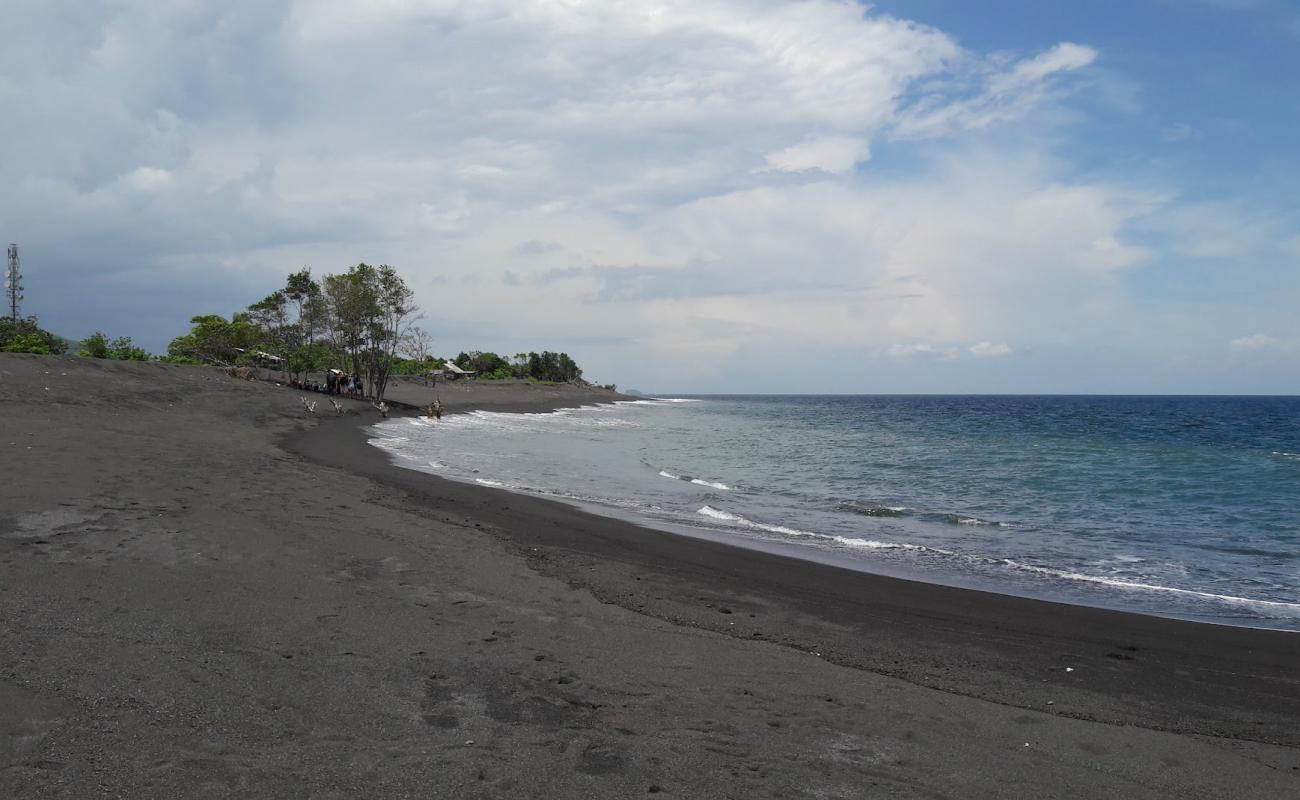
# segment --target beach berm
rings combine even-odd
[[[40,356],[0,356],[0,797],[482,797],[629,797],[1274,798],[1300,796],[1300,635],[1138,616],[902,581],[651,531],[552,502],[401,470],[367,442],[365,426],[380,419],[368,402],[342,400],[346,414],[307,413],[299,391],[206,368]],[[449,409],[537,411],[614,399],[600,388],[464,384],[440,396]]]

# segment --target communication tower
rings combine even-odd
[[[21,279],[21,269],[17,245],[11,243],[8,248],[8,266],[6,275],[5,286],[11,315],[15,323],[19,320],[20,304],[24,297]]]

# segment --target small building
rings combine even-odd
[[[471,371],[464,370],[459,367],[451,360],[446,360],[444,367],[448,379],[452,379],[473,377],[477,372]]]

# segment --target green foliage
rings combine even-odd
[[[546,351],[542,353],[517,353],[510,361],[496,353],[481,351],[462,352],[452,361],[463,370],[473,371],[478,379],[487,380],[526,379],[534,382],[552,384],[581,380],[582,371],[568,354]]]
[[[110,341],[104,333],[96,332],[82,342],[79,352],[79,356],[103,359],[144,361],[150,360],[150,355],[144,350],[134,345],[130,337],[119,337]]]
[[[191,360],[209,364],[232,364],[236,362],[241,350],[251,349],[261,340],[261,333],[247,314],[237,313],[229,321],[219,315],[201,315],[191,318],[192,328],[190,333],[173,339],[168,348],[168,355],[175,359]]]
[[[393,362],[392,375],[422,376],[434,370],[441,369],[445,363],[444,359],[434,358],[428,358],[424,360],[411,359],[396,357]]]
[[[20,352],[57,355],[65,353],[68,348],[67,342],[60,337],[40,328],[36,317],[29,317],[16,320],[9,318],[0,319],[0,352]]]
[[[35,333],[23,333],[9,340],[0,351],[11,353],[25,353],[49,355],[51,351],[45,339]]]
[[[88,357],[102,359],[108,358],[109,354],[109,342],[106,335],[101,332],[96,332],[82,342],[79,355],[83,357]]]
[[[475,372],[477,377],[484,380],[525,379],[540,383],[552,383],[572,382],[581,378],[582,371],[568,354],[546,351],[542,353],[517,353],[512,362],[492,352],[473,351],[460,353],[453,361],[461,369]]]
[[[150,355],[142,348],[135,346],[130,337],[118,337],[109,344],[109,357],[118,360],[145,361],[150,360]]]
[[[330,311],[329,317],[335,348],[350,359],[350,372],[364,376],[364,382],[375,398],[382,399],[397,351],[418,309],[414,302],[414,294],[390,265],[373,266],[360,263],[343,274],[326,276],[322,285],[322,295]]]
[[[489,352],[473,351],[469,353],[462,352],[454,360],[457,366],[464,370],[477,372],[480,377],[487,378],[504,370],[506,378],[513,377],[510,362],[495,353]]]
[[[567,353],[555,353],[548,350],[540,354],[531,351],[527,358],[528,377],[538,381],[561,382],[568,382],[579,380],[582,375],[582,371]]]
[[[336,354],[324,343],[304,344],[291,350],[287,357],[286,369],[292,373],[297,374],[322,370],[327,368],[336,361]]]

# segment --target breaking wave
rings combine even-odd
[[[780,534],[788,536],[826,538],[816,533],[782,526],[756,522],[735,514],[721,510],[706,505],[699,509],[697,513],[707,517],[729,523],[734,526]]]
[[[707,480],[700,478],[689,476],[680,476],[664,470],[659,470],[658,475],[667,478],[686,482],[697,485],[704,486],[724,491],[731,491],[732,487],[720,482]]]

